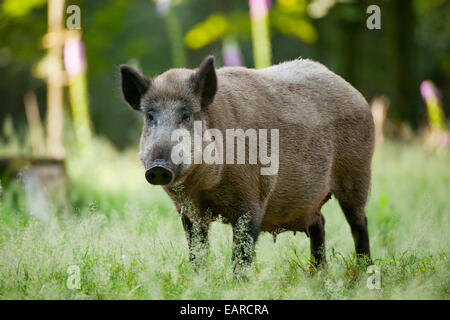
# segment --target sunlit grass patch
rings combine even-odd
[[[209,256],[205,265],[196,271],[189,262],[187,244],[178,214],[161,188],[151,186],[146,183],[135,151],[120,153],[100,142],[96,154],[92,159],[80,159],[71,154],[67,164],[71,179],[69,204],[65,210],[54,208],[49,221],[42,221],[29,215],[23,191],[18,185],[2,190],[0,206],[0,298],[5,299],[298,299],[378,299],[383,298],[446,299],[450,297],[450,262],[448,257],[450,204],[448,198],[450,175],[448,168],[450,157],[448,153],[425,155],[418,145],[404,146],[388,142],[384,147],[376,152],[373,165],[373,185],[367,210],[374,265],[380,270],[381,288],[370,290],[367,285],[367,266],[356,262],[350,230],[336,201],[331,199],[322,209],[326,220],[327,264],[325,268],[312,271],[309,264],[309,239],[302,233],[284,233],[279,235],[275,244],[270,234],[261,234],[256,250],[256,260],[249,270],[245,280],[233,276],[231,260],[231,227],[216,222],[212,224],[209,234],[210,243]],[[68,268],[73,265],[80,267],[80,289],[68,289]]]

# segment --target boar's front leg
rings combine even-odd
[[[255,255],[255,246],[260,230],[261,217],[259,211],[254,212],[250,212],[241,216],[236,219],[232,226],[233,230],[233,243],[232,258],[235,272],[238,272],[245,267],[249,266],[252,262]]]
[[[316,267],[326,263],[325,252],[325,219],[320,211],[316,214],[318,215],[315,222],[308,227],[308,232],[310,239],[310,244],[311,256],[312,264]]]
[[[208,225],[201,225],[200,223],[193,221],[183,214],[181,214],[181,218],[184,230],[185,230],[189,248],[189,259],[191,263],[193,263],[194,267],[198,267],[205,264],[208,252]]]

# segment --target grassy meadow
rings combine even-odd
[[[428,156],[419,143],[403,144],[388,141],[376,150],[373,165],[373,183],[367,211],[374,264],[380,269],[381,288],[370,290],[366,284],[369,274],[355,262],[353,243],[349,227],[335,200],[331,200],[322,208],[326,219],[327,268],[311,274],[308,269],[309,251],[309,240],[304,233],[284,233],[279,235],[275,244],[270,234],[261,234],[257,246],[257,258],[244,281],[233,276],[231,261],[231,227],[213,222],[210,231],[210,254],[206,265],[195,272],[188,262],[188,251],[183,229],[175,209],[161,188],[150,186],[146,181],[135,149],[118,153],[105,142],[97,140],[91,157],[80,157],[73,151],[68,154],[67,168],[70,179],[68,204],[63,209],[55,205],[50,208],[50,219],[44,220],[31,214],[23,190],[16,184],[0,191],[0,299],[450,299],[449,225],[450,205],[450,152],[445,150]],[[68,268],[74,265],[80,268],[80,289],[67,288]]]

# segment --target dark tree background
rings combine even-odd
[[[301,57],[317,60],[342,76],[363,93],[368,101],[378,95],[387,95],[391,101],[389,117],[393,124],[408,123],[415,131],[426,123],[426,110],[420,96],[419,85],[425,79],[433,80],[443,93],[444,111],[449,115],[450,86],[450,1],[440,0],[366,0],[347,2],[337,2],[320,18],[313,18],[304,9],[301,18],[311,24],[317,37],[311,40],[280,31],[279,25],[284,20],[276,20],[278,1],[273,0],[270,18],[270,26],[272,50],[272,64]],[[120,148],[136,143],[140,129],[140,118],[129,110],[120,97],[117,66],[122,63],[137,63],[146,75],[154,76],[173,66],[168,30],[165,19],[158,13],[154,2],[147,0],[99,0],[93,1],[82,0],[78,1],[66,1],[67,5],[76,4],[81,7],[81,26],[87,51],[89,102],[92,121],[95,132],[109,139]],[[12,117],[16,129],[26,128],[23,99],[26,92],[31,89],[37,93],[42,118],[45,119],[46,89],[44,80],[35,77],[36,64],[46,55],[40,42],[47,29],[47,14],[45,1],[18,1],[25,7],[13,14],[5,8],[10,0],[0,1],[0,123],[2,127],[6,117]],[[205,20],[214,12],[233,17],[231,31],[239,43],[247,67],[254,67],[248,12],[248,2],[244,0],[177,0],[173,8],[183,36],[195,25]],[[215,40],[197,50],[186,48],[186,67],[196,67],[205,55],[216,54],[218,65],[222,65],[222,40]],[[367,30],[366,25],[366,8],[374,3],[381,8],[381,30]],[[313,1],[292,0],[298,13]],[[71,117],[66,107],[67,117]]]

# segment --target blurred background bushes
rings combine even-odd
[[[450,1],[440,0],[347,0],[272,0],[268,16],[272,64],[301,57],[317,60],[342,76],[364,94],[368,101],[377,96],[386,95],[391,102],[387,117],[395,125],[406,124],[415,131],[422,128],[427,120],[426,107],[420,96],[419,86],[424,79],[431,79],[443,93],[444,114],[448,115],[450,111]],[[66,6],[76,3],[81,9],[81,31],[87,54],[89,106],[94,132],[108,139],[119,149],[136,144],[140,130],[140,117],[130,111],[120,98],[118,71],[118,64],[128,63],[138,67],[147,75],[154,76],[172,67],[196,67],[207,54],[215,54],[218,66],[224,65],[223,48],[229,42],[240,49],[243,65],[254,68],[249,2],[245,0],[182,0],[172,1],[170,12],[160,3],[149,0],[81,0],[66,2]],[[8,126],[12,125],[17,132],[23,132],[27,126],[24,105],[24,96],[30,89],[36,93],[42,120],[46,118],[46,85],[44,80],[37,77],[37,66],[47,52],[42,45],[42,37],[47,31],[47,9],[45,0],[2,0],[0,5],[0,121],[2,128],[0,135],[5,140],[6,117],[11,119]],[[366,29],[367,7],[373,3],[381,7],[381,30]],[[70,111],[65,107],[66,118],[70,118]]]

